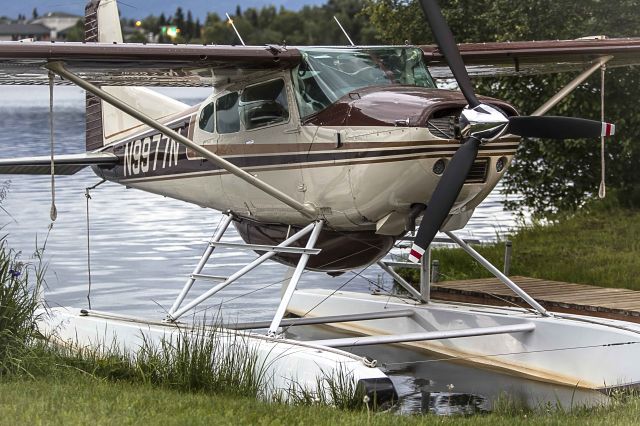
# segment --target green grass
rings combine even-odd
[[[631,210],[608,206],[602,206],[588,211],[580,212],[572,216],[561,218],[549,225],[534,224],[508,237],[513,243],[512,260],[510,274],[561,281],[640,290],[640,210]],[[440,263],[440,280],[452,280],[491,277],[492,275],[460,249],[441,248],[432,250],[432,259],[438,259]],[[473,246],[477,251],[501,269],[504,262],[504,240],[495,244]],[[409,278],[414,282],[418,282],[417,272],[412,270],[402,270],[401,275]]]
[[[442,418],[431,415],[400,416],[392,413],[373,413],[364,409],[360,411],[345,411],[323,406],[300,406],[261,402],[253,398],[201,392],[187,392],[159,387],[149,384],[136,384],[98,379],[82,373],[71,371],[53,378],[41,378],[37,380],[0,380],[0,424],[13,425],[31,424],[98,425],[154,424],[173,425],[209,424],[220,425],[395,425],[454,424],[486,425],[553,424],[584,425],[613,424],[618,425],[635,425],[640,417],[640,398],[619,398],[609,407],[600,407],[592,409],[578,409],[572,412],[545,410],[535,413],[516,409],[508,406],[497,413],[467,417]]]

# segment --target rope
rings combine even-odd
[[[107,180],[103,179],[100,182],[90,187],[85,188],[86,208],[86,232],[87,254],[88,287],[87,300],[89,309],[92,309],[91,304],[91,296],[92,280],[91,267],[90,244],[90,218],[89,201],[91,198],[90,191],[96,188]]]
[[[598,193],[599,198],[604,199],[606,195],[605,176],[605,137],[604,134],[601,138],[601,180]],[[605,118],[605,80],[606,66],[604,63],[601,67],[601,121],[604,122]]]
[[[54,89],[54,75],[51,71],[48,73],[49,83],[49,116],[50,138],[50,160],[51,182],[51,199],[50,218],[52,222],[50,228],[52,227],[57,218],[57,209],[55,203],[55,173],[54,150],[54,119],[53,115],[54,105],[53,95]]]

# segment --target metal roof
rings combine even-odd
[[[10,23],[12,24],[0,24],[0,35],[41,35],[50,34],[51,30],[47,27],[43,25],[39,24]]]

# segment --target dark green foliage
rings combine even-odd
[[[337,17],[348,32],[353,41],[358,44],[375,44],[380,42],[376,32],[366,18],[360,14],[363,4],[363,0],[329,0],[327,4],[320,6],[307,6],[296,12],[270,5],[262,8],[242,8],[238,6],[232,18],[245,43],[251,45],[260,45],[285,43],[289,45],[346,45],[348,41],[334,21],[333,16]],[[163,13],[159,17],[149,16],[142,21],[142,28],[147,32],[159,37],[159,42],[231,44],[240,45],[240,41],[224,16],[213,13],[209,14],[203,23],[194,19],[190,11],[186,11],[186,17],[183,9],[178,7],[175,13],[167,18]],[[161,26],[174,25],[180,28],[180,36],[172,40],[161,35]],[[123,27],[133,27],[136,20],[123,20]],[[129,41],[135,40],[128,36]]]
[[[566,141],[524,139],[518,150],[516,158],[505,180],[507,193],[518,193],[522,195],[522,199],[509,205],[513,210],[523,206],[531,207],[535,213],[541,216],[548,216],[559,211],[574,211],[581,207],[585,201],[597,194],[601,170],[600,161],[600,140],[594,139]],[[640,115],[633,109],[639,94],[640,75],[635,67],[608,70],[606,81],[606,119],[617,124],[616,135],[606,141],[607,166],[606,171],[608,187],[615,189],[621,204],[628,207],[640,206],[640,173],[636,170],[640,162],[640,147],[637,142],[640,136]],[[568,82],[573,75],[553,75],[527,78],[506,78],[498,81],[492,94],[518,105],[522,113],[530,113],[542,102]],[[577,116],[599,120],[600,116],[599,90],[600,80],[598,72],[569,97],[553,109],[550,114]]]
[[[505,0],[439,0],[440,4],[458,42],[475,42],[572,39],[585,36],[604,35],[611,37],[632,37],[640,35],[640,17],[637,1],[625,0],[600,1],[540,0],[517,2]],[[510,208],[531,207],[539,216],[547,216],[561,210],[574,211],[597,193],[600,173],[599,141],[595,139],[573,141],[523,140],[514,163],[504,180],[506,192],[523,194],[522,200],[509,204]],[[606,81],[606,119],[617,124],[617,135],[607,140],[607,177],[609,186],[616,189],[621,204],[625,206],[640,206],[640,173],[636,170],[640,162],[640,126],[637,100],[640,95],[640,76],[636,67],[608,70]],[[364,11],[385,43],[399,43],[406,39],[416,43],[432,42],[432,36],[417,1],[391,0],[368,0]],[[507,100],[516,106],[522,114],[531,113],[575,76],[576,72],[565,74],[551,74],[542,76],[477,80],[476,86],[479,93]],[[564,115],[600,119],[600,79],[597,73],[570,96],[550,111],[548,115]]]
[[[74,26],[66,30],[66,34],[65,41],[74,42],[79,42],[84,41],[85,35],[84,23],[84,19],[79,19]]]
[[[362,0],[329,0],[327,4],[320,6],[307,6],[298,12],[289,11],[282,7],[278,9],[273,6],[267,6],[260,9],[248,8],[233,17],[234,22],[245,42],[250,45],[260,45],[272,43],[285,43],[289,45],[344,45],[349,43],[334,21],[333,16],[337,17],[356,44],[372,44],[378,41],[377,36],[365,17],[361,16]],[[203,27],[203,42],[218,44],[239,44],[239,40],[224,17],[214,14],[209,14]]]

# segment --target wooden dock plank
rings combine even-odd
[[[616,288],[607,288],[588,285],[547,280],[529,277],[513,276],[512,280],[525,291],[550,310],[599,316],[636,322],[640,322],[640,291]],[[458,301],[499,305],[517,304],[523,306],[523,302],[511,289],[495,278],[448,281],[433,283],[431,287],[433,299]]]

